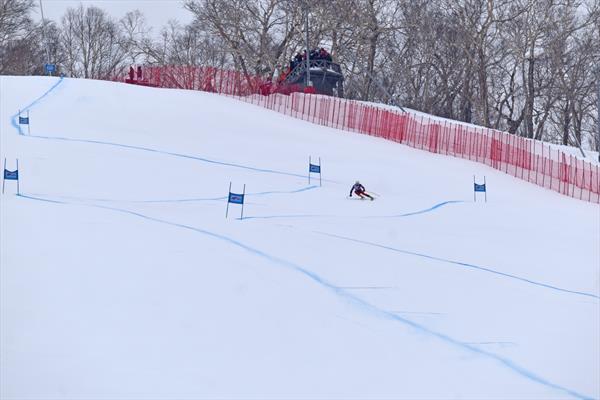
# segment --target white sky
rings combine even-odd
[[[148,26],[152,27],[155,34],[171,19],[175,19],[184,24],[191,22],[192,18],[192,14],[183,8],[184,1],[180,0],[41,0],[45,18],[53,20],[58,23],[65,12],[70,7],[78,7],[79,4],[86,6],[94,5],[107,11],[113,18],[118,19],[122,17],[129,11],[138,9],[145,15]],[[39,0],[36,1],[38,16],[41,18],[39,14]]]

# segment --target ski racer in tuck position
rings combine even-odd
[[[351,188],[349,197],[352,197],[352,193],[356,194],[356,195],[362,199],[366,197],[371,198],[369,199],[374,200],[374,197],[367,193],[364,186],[358,181],[356,181],[352,188]]]

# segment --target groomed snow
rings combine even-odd
[[[15,183],[7,180],[0,211],[0,399],[176,399],[223,398],[531,399],[600,398],[600,208],[518,180],[484,165],[424,152],[380,139],[314,125],[226,97],[202,92],[159,89],[90,80],[0,76],[0,155],[11,171],[18,156],[21,195],[17,196]],[[226,192],[231,181],[236,193],[246,184],[244,219],[239,219],[240,206],[232,205],[225,220]],[[375,202],[348,199],[348,190],[356,178],[379,196]],[[309,155],[322,160],[323,186],[306,176]],[[488,182],[488,202],[473,202],[473,174]],[[17,110],[30,110],[31,134],[16,124]]]

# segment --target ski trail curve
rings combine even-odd
[[[587,297],[596,299],[600,299],[600,296],[595,294],[567,289],[540,282],[514,275],[495,270],[487,267],[477,265],[459,261],[447,259],[430,255],[392,247],[383,245],[376,243],[320,231],[312,231],[312,232],[325,236],[384,249],[395,252],[446,263],[472,269],[486,272],[507,278],[516,280],[548,289]]]
[[[61,76],[57,82],[53,85],[44,93],[22,109],[20,111],[22,112],[29,111],[32,107],[36,105],[44,99],[55,91],[64,81],[64,77]],[[18,122],[19,112],[11,116],[11,123],[14,128],[17,129],[19,135],[26,136]]]
[[[578,399],[590,400],[594,398],[579,393],[573,390],[552,382],[517,364],[510,359],[455,339],[448,335],[429,328],[416,322],[380,308],[342,288],[333,284],[307,268],[287,260],[270,254],[230,237],[200,228],[157,218],[134,211],[112,207],[97,205],[83,204],[83,206],[98,208],[134,216],[149,221],[179,228],[198,233],[228,243],[249,253],[264,259],[272,263],[299,273],[320,286],[375,317],[392,321],[408,326],[422,333],[438,339],[456,348],[493,360],[502,366],[533,382],[558,391]],[[67,202],[35,197],[21,194],[16,196],[24,199],[48,202],[63,205],[73,205]]]
[[[384,215],[374,216],[365,216],[343,215],[332,215],[310,214],[289,214],[257,216],[247,216],[243,218],[244,220],[259,219],[267,219],[290,218],[354,218],[367,219],[390,218],[399,218],[428,213],[450,204],[465,203],[461,200],[452,200],[439,203],[431,207],[425,209],[403,214]]]
[[[256,172],[303,178],[307,178],[307,174],[299,174],[265,168],[261,168],[243,165],[225,161],[220,161],[198,156],[166,151],[143,146],[129,145],[120,143],[89,139],[85,139],[53,136],[33,135],[26,135],[18,122],[18,112],[11,117],[11,124],[17,131],[20,136],[49,140],[94,144],[124,148],[124,149],[144,151],[159,154],[181,158],[190,159],[206,163],[248,170]],[[44,93],[22,109],[21,111],[27,111],[39,104],[63,84],[64,78],[62,77]],[[333,180],[323,179],[323,181],[338,184],[341,183]]]
[[[183,203],[192,202],[215,201],[220,201],[228,199],[228,195],[215,197],[195,198],[169,199],[139,200],[130,200],[106,198],[93,198],[72,196],[58,195],[42,193],[29,193],[29,195],[36,196],[49,196],[61,199],[79,201],[87,201],[111,203],[149,204],[156,203]],[[298,189],[285,191],[286,190],[264,191],[265,192],[246,193],[247,197],[263,196],[275,194],[295,194],[315,189],[319,187],[312,185]]]

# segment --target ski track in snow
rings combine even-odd
[[[368,217],[371,218],[396,218],[417,215],[430,212],[435,210],[441,207],[451,204],[464,203],[464,201],[460,200],[452,200],[448,201],[445,201],[437,204],[431,207],[426,209],[408,213],[403,214],[386,216],[378,217]]]
[[[243,218],[243,220],[260,219],[296,218],[329,218],[327,217],[336,218],[359,218],[359,219],[398,218],[422,214],[430,212],[449,204],[464,203],[462,200],[453,200],[449,201],[445,201],[428,208],[421,210],[402,214],[367,216],[338,215],[300,214],[278,215],[254,216],[247,216]]]
[[[314,233],[325,236],[353,242],[384,249],[400,253],[428,259],[441,262],[481,271],[521,281],[530,284],[557,291],[589,297],[596,299],[600,299],[600,296],[590,293],[566,289],[540,282],[499,271],[486,267],[459,261],[447,259],[430,255],[392,247],[376,243],[348,237],[320,231],[313,231]],[[406,214],[410,216],[414,214]]]
[[[11,122],[12,126],[16,129],[21,136],[26,136],[22,130],[20,124],[18,123],[18,119],[20,112],[24,112],[30,110],[33,106],[37,104],[47,96],[53,92],[63,83],[64,79],[63,77],[60,77],[58,81],[43,94],[28,105],[19,111],[11,117]]]
[[[423,258],[477,270],[513,279],[552,290],[584,296],[600,300],[600,296],[596,294],[573,290],[563,288],[541,282],[495,270],[491,268],[461,261],[453,260],[422,253],[397,248],[363,240],[320,231],[311,231],[317,234],[361,244],[384,249],[391,251]],[[412,216],[431,212],[446,205],[460,203],[464,201],[445,201],[423,210],[396,215],[384,216],[364,216],[356,218],[396,218]],[[275,216],[259,216],[255,217],[251,216],[244,217],[243,220],[254,219],[291,218],[334,217],[347,218],[351,216],[313,215],[279,215]]]
[[[102,209],[135,216],[149,221],[180,228],[198,233],[223,241],[280,266],[290,269],[303,275],[324,288],[375,317],[391,320],[413,328],[418,331],[441,340],[446,343],[463,350],[489,358],[527,379],[550,388],[557,390],[579,399],[593,399],[592,397],[586,396],[555,383],[551,382],[520,366],[509,359],[459,340],[440,332],[430,329],[425,326],[406,318],[400,316],[396,313],[382,309],[353,294],[349,290],[333,284],[306,268],[287,260],[277,257],[230,237],[200,228],[157,218],[134,211],[101,205],[85,204],[74,204],[62,201],[35,197],[21,194],[16,196],[21,198],[63,205],[78,205]]]
[[[30,195],[37,196],[53,197],[63,199],[82,201],[110,202],[113,203],[178,203],[212,201],[219,201],[228,200],[228,195],[224,196],[208,198],[195,198],[173,199],[145,200],[126,200],[103,198],[90,198],[73,196],[55,195],[40,193],[30,193]],[[271,195],[274,194],[293,194],[312,190],[318,188],[318,186],[309,186],[299,189],[287,191],[268,191],[252,193],[245,193],[247,197]]]
[[[26,195],[18,193],[18,198],[45,202],[62,205],[77,205],[97,208],[130,215],[150,221],[199,233],[228,243],[280,266],[290,269],[303,275],[339,297],[351,303],[373,316],[397,322],[423,333],[436,338],[455,347],[493,360],[523,377],[531,381],[580,399],[592,399],[584,395],[555,383],[551,382],[520,366],[509,359],[453,338],[445,334],[428,328],[409,319],[401,317],[395,313],[381,309],[346,290],[329,282],[313,272],[297,264],[272,255],[243,243],[233,238],[196,227],[177,223],[149,216],[135,211],[95,204],[75,204],[64,201]],[[258,172],[279,174],[304,178],[306,176],[285,172],[251,167],[225,162],[220,162],[203,158],[137,146],[91,140],[25,135],[16,120],[18,113],[11,118],[11,123],[17,130],[19,135],[28,137],[99,144],[147,151],[167,155],[192,159],[225,166],[242,168]],[[314,231],[315,233],[383,248],[390,250],[423,257],[438,261],[448,262],[465,267],[473,268],[497,274],[555,290],[598,298],[598,296],[587,293],[571,291],[532,281],[471,264],[463,263],[393,248],[355,239]],[[22,110],[27,111],[49,95],[65,80],[61,77],[52,87]],[[425,213],[452,202],[444,202],[425,210],[394,216],[401,217]]]
[[[206,163],[248,170],[256,172],[281,175],[306,179],[306,175],[299,174],[269,169],[247,166],[223,161],[219,161],[201,157],[151,148],[147,147],[123,144],[119,143],[104,141],[88,139],[71,138],[55,136],[27,135],[22,136],[40,139],[95,144],[123,148],[133,150],[137,150],[155,153],[163,155],[195,160]],[[340,184],[340,182],[324,179],[322,181],[336,184]]]
[[[30,137],[40,139],[75,142],[82,143],[97,144],[135,150],[150,152],[154,153],[199,161],[207,163],[249,170],[251,171],[265,173],[304,178],[308,177],[306,175],[293,173],[271,169],[260,168],[237,164],[224,161],[219,161],[197,156],[160,150],[141,146],[130,145],[112,142],[89,139],[72,138],[55,136],[31,135],[27,135],[23,132],[21,127],[18,123],[19,112],[18,112],[11,117],[11,123],[18,131],[19,135],[26,137]],[[41,96],[19,111],[22,112],[28,111],[49,95],[65,81],[62,76],[52,87]],[[325,182],[340,184],[340,182],[326,179],[322,179]]]

